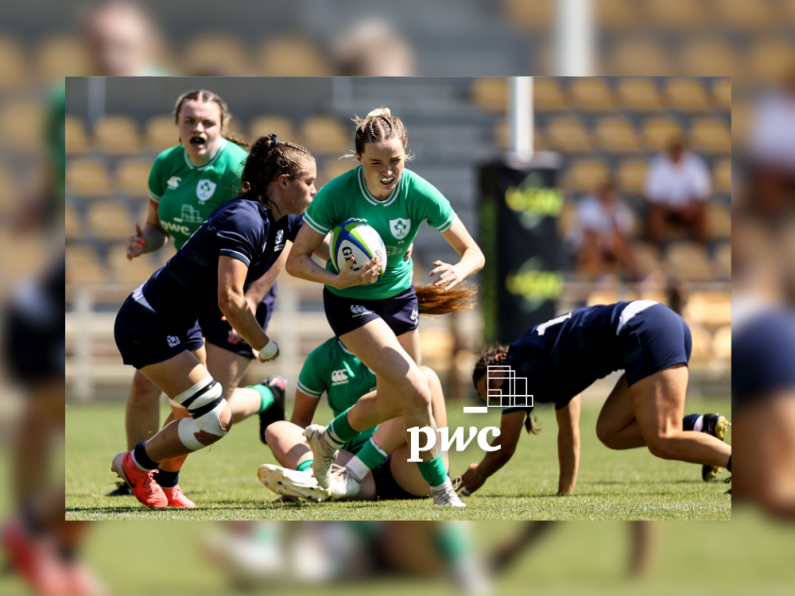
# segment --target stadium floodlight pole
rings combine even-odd
[[[559,0],[554,3],[556,8],[556,70],[554,74],[558,76],[594,76],[593,58],[595,54],[595,26],[593,10],[593,0]]]
[[[508,82],[509,93],[508,98],[508,120],[509,152],[521,160],[528,161],[532,158],[533,150],[533,116],[532,93],[532,77],[509,77]]]

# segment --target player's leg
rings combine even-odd
[[[280,466],[291,469],[303,471],[310,469],[312,458],[312,453],[303,434],[303,428],[291,422],[285,421],[279,421],[269,426],[266,432],[267,444]]]
[[[125,410],[125,425],[128,449],[132,449],[140,442],[149,439],[160,429],[160,399],[161,392],[159,388],[146,378],[143,374],[136,370],[133,379]]]
[[[600,441],[609,448],[618,450],[642,447],[646,445],[645,440],[636,421],[632,396],[628,387],[626,376],[624,373],[618,381],[605,402],[597,420],[596,433]]]

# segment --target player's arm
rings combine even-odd
[[[136,233],[129,236],[127,248],[127,257],[130,260],[143,254],[154,252],[158,250],[164,246],[167,240],[167,234],[163,229],[160,222],[158,213],[159,203],[150,198],[146,222],[143,231],[137,221],[135,225]]]
[[[285,246],[279,257],[262,277],[252,283],[246,291],[245,296],[253,312],[255,312],[258,306],[262,301],[267,293],[271,290],[279,275],[285,267],[292,243],[286,240]]]
[[[559,429],[557,441],[560,471],[558,495],[564,495],[573,494],[577,479],[580,455],[580,442],[579,423],[581,403],[578,394],[563,408],[556,410],[556,417]]]
[[[304,429],[312,423],[319,399],[306,393],[299,388],[296,389],[294,408],[291,419],[291,422]]]
[[[491,443],[492,447],[500,446],[499,450],[488,452],[479,464],[472,463],[468,469],[461,477],[461,483],[460,490],[465,494],[471,494],[482,486],[488,478],[499,470],[510,460],[514,453],[519,440],[524,423],[525,411],[516,411],[501,415],[500,435],[495,437]]]
[[[432,278],[435,274],[440,274],[438,279],[434,283],[434,287],[444,287],[447,291],[482,269],[485,263],[485,258],[481,250],[459,218],[456,218],[447,230],[441,233],[448,243],[454,248],[461,258],[457,264],[453,265],[438,261],[432,262],[435,267],[429,274]]]
[[[268,344],[269,340],[257,321],[246,299],[244,288],[248,267],[244,262],[237,258],[221,255],[219,259],[218,282],[218,306],[230,324],[253,348],[260,350]]]

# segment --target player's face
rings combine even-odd
[[[373,196],[378,199],[386,199],[392,192],[398,183],[405,163],[405,151],[399,138],[365,144],[363,154],[356,153],[357,158],[363,166],[365,181],[368,189]]]
[[[304,162],[302,168],[302,172],[299,176],[292,180],[286,179],[286,188],[283,194],[283,202],[286,213],[295,214],[299,214],[304,212],[312,201],[317,192],[314,185],[317,173],[316,162],[312,159]]]
[[[214,102],[202,102],[190,100],[183,103],[178,120],[179,137],[192,162],[196,164],[202,164],[212,157],[217,149],[222,139],[221,132],[222,117],[220,106]]]

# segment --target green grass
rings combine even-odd
[[[68,404],[66,411],[66,519],[71,520],[335,520],[352,519],[385,520],[619,520],[642,519],[669,520],[728,520],[731,516],[731,502],[723,483],[704,484],[700,478],[700,466],[661,460],[650,455],[646,449],[618,452],[606,449],[594,435],[598,408],[584,406],[581,419],[582,450],[580,473],[575,496],[554,497],[557,484],[556,427],[553,410],[541,407],[536,411],[544,430],[537,436],[523,436],[512,460],[467,501],[466,510],[435,508],[429,500],[413,501],[309,503],[291,504],[273,503],[275,495],[260,485],[255,473],[261,463],[275,462],[269,450],[258,441],[256,418],[241,423],[222,441],[188,458],[180,478],[181,489],[201,507],[196,510],[148,510],[132,497],[110,498],[103,496],[114,487],[116,476],[110,470],[111,457],[125,449],[123,405],[119,404]],[[451,474],[458,475],[483,456],[475,443],[466,452],[451,452]],[[474,416],[463,414],[460,405],[450,407],[449,426],[471,426]],[[688,411],[729,411],[729,402],[688,403]],[[479,426],[500,425],[497,412],[477,418]],[[322,405],[315,420],[330,420],[331,413]]]

